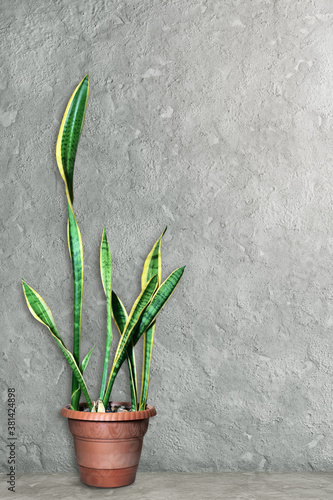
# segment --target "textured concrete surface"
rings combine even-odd
[[[333,323],[333,229],[332,198],[333,170],[332,3],[326,0],[231,0],[139,0],[112,1],[46,0],[2,0],[0,21],[2,66],[0,123],[1,145],[1,343],[2,451],[6,451],[6,387],[17,388],[17,465],[21,472],[74,471],[76,467],[70,433],[59,412],[70,396],[70,372],[47,331],[29,316],[20,285],[21,276],[40,292],[51,308],[64,339],[70,345],[72,322],[72,280],[66,240],[66,204],[63,186],[55,161],[56,137],[67,100],[78,81],[89,71],[92,91],[75,170],[75,210],[83,237],[85,257],[85,282],[82,333],[82,355],[96,345],[86,376],[92,394],[98,396],[105,331],[105,304],[99,273],[99,247],[102,229],[106,223],[114,264],[114,287],[129,309],[139,291],[141,269],[147,253],[167,223],[168,229],[163,242],[164,276],[180,265],[188,264],[182,283],[157,322],[149,400],[158,409],[145,438],[141,471],[241,471],[332,470],[333,463],[332,429]],[[130,398],[125,368],[115,386],[114,399]]]
[[[331,500],[333,493],[333,475],[329,473],[260,473],[170,473],[144,473],[138,474],[135,483],[127,487],[116,489],[105,489],[101,490],[83,485],[77,475],[69,473],[63,475],[55,474],[46,474],[42,475],[32,474],[19,476],[15,493],[5,491],[3,481],[0,498],[9,498],[13,500],[34,499],[57,499],[82,500],[94,497],[101,494],[103,498],[110,498],[132,500],[167,500],[171,498],[179,500],[193,499],[208,500],[274,500]]]

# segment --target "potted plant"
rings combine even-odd
[[[72,386],[71,403],[61,409],[61,414],[68,418],[70,431],[73,435],[77,460],[82,482],[92,486],[107,487],[115,487],[127,485],[134,482],[141,452],[143,437],[147,430],[150,417],[156,415],[156,409],[147,403],[151,357],[157,316],[175,289],[184,272],[184,267],[178,268],[162,283],[161,242],[165,230],[155,243],[144,264],[141,282],[142,290],[128,315],[122,302],[112,288],[112,258],[105,228],[102,235],[100,250],[100,267],[102,283],[106,299],[106,314],[107,320],[105,353],[99,398],[92,401],[84,376],[94,346],[81,361],[80,350],[83,282],[83,252],[82,239],[73,208],[73,176],[76,153],[84,122],[89,92],[88,74],[77,86],[68,103],[61,124],[56,149],[56,159],[65,187],[68,211],[67,231],[69,251],[72,263],[74,286],[74,332],[72,353],[66,346],[58,330],[51,311],[41,296],[22,279],[23,289],[28,307],[33,316],[48,328],[55,341],[65,357],[72,371]],[[120,368],[126,359],[129,375],[131,402],[112,402],[110,398],[113,385]],[[139,396],[134,348],[143,335],[143,358],[141,391]],[[109,367],[110,350],[112,339],[112,318],[118,330],[120,337],[110,372]],[[79,404],[81,392],[86,400]]]

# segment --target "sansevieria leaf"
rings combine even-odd
[[[57,328],[51,311],[42,297],[33,289],[22,279],[22,284],[25,297],[29,310],[35,319],[46,326],[51,331],[52,335],[62,342],[62,339],[59,332]]]
[[[149,384],[151,363],[153,344],[156,326],[156,319],[151,326],[144,332],[143,345],[143,356],[142,373],[141,392],[140,399],[139,410],[145,410],[147,401]]]
[[[158,279],[157,275],[152,277],[135,302],[129,315],[125,327],[124,331],[120,339],[116,352],[113,365],[112,367],[103,401],[105,407],[107,406],[114,381],[122,363],[124,361],[129,344],[131,340],[135,325],[140,319],[143,312],[151,300],[156,289]]]
[[[153,343],[156,325],[156,320],[144,333],[143,344],[143,358],[142,375],[141,392],[139,410],[145,409],[147,400],[149,384],[150,371]],[[154,274],[158,274],[158,286],[160,286],[162,277],[161,246],[161,240],[167,228],[166,226],[160,238],[156,242],[147,257],[144,266],[141,281],[142,287],[144,287],[146,283]]]
[[[87,354],[84,358],[80,366],[81,373],[83,374],[87,366],[91,356],[93,349],[94,351],[94,346]]]
[[[156,318],[159,313],[171,296],[179,282],[185,270],[185,266],[175,270],[169,276],[162,284],[153,296],[152,300],[148,306],[143,313],[142,316],[136,326],[133,338],[134,345],[137,343],[143,333],[152,325]]]
[[[110,249],[107,238],[105,229],[104,227],[100,250],[100,268],[103,287],[106,298],[107,320],[106,343],[105,355],[100,392],[100,398],[102,400],[105,390],[108,372],[109,361],[112,338],[112,261]]]
[[[137,392],[137,377],[135,357],[134,348],[133,342],[131,342],[127,350],[127,359],[129,374],[130,381],[131,403],[131,407],[132,411],[136,411],[138,409]],[[112,293],[112,312],[114,321],[121,336],[125,329],[126,324],[128,320],[128,315],[126,310],[123,304],[117,295],[113,290]]]
[[[77,365],[80,365],[80,350],[81,328],[82,306],[83,282],[83,254],[82,241],[78,225],[73,210],[73,186],[74,166],[77,148],[84,121],[89,92],[88,74],[79,84],[74,91],[67,105],[61,124],[58,136],[56,148],[56,157],[59,170],[64,181],[68,206],[69,219],[67,228],[68,230],[68,239],[69,251],[72,261],[74,285],[74,330],[73,353]],[[72,407],[77,411],[80,397],[80,390],[76,379],[73,374],[72,383]]]
[[[79,368],[83,376],[83,374],[87,366],[93,350],[95,348],[93,347],[87,354],[84,358]],[[73,401],[74,398],[75,400],[76,394],[80,391],[81,393],[81,389],[80,384],[77,389],[72,393],[71,401]],[[71,404],[71,409],[74,410],[74,408]]]
[[[158,274],[158,286],[160,285],[162,277],[161,252],[161,240],[167,229],[167,227],[165,227],[164,231],[154,245],[151,251],[148,255],[145,262],[141,279],[142,290],[146,284],[153,275]]]
[[[61,175],[68,189],[70,200],[73,204],[73,186],[74,166],[77,149],[80,136],[84,123],[85,114],[89,95],[89,80],[87,74],[76,88],[73,93],[67,105],[61,124],[58,136],[56,148],[56,158]]]
[[[82,238],[71,204],[68,202],[68,239],[69,237],[68,243],[72,264],[74,288],[74,325],[73,348],[73,355],[77,365],[80,365],[80,353],[81,331],[82,305],[84,272],[83,251]],[[80,390],[77,392],[78,384],[76,378],[73,376],[72,385],[72,394],[76,394],[72,398],[72,405],[77,411],[80,397]]]
[[[156,292],[151,302],[142,315],[140,322],[137,323],[132,339],[134,346],[138,342],[142,335],[146,332],[144,347],[144,361],[143,365],[145,370],[143,377],[139,410],[144,410],[146,406],[149,382],[149,377],[151,357],[152,345],[154,337],[156,321],[157,316],[172,294],[179,282],[183,274],[185,266],[174,271],[165,281]],[[148,377],[144,375],[148,373]]]
[[[22,280],[23,289],[27,304],[30,311],[35,318],[36,319],[47,327],[64,355],[71,368],[86,399],[89,409],[92,410],[92,402],[85,382],[83,378],[82,373],[74,358],[73,354],[67,349],[62,340],[57,328],[52,314],[49,308],[40,295]]]
[[[124,331],[126,324],[128,320],[128,315],[126,310],[125,307],[120,299],[114,291],[112,291],[112,312],[114,321],[121,335]]]
[[[143,313],[143,312],[152,299],[154,293],[156,289],[158,281],[157,274],[151,278],[142,291],[139,296],[136,300],[132,308],[125,326],[124,332],[118,345],[117,350],[115,356],[115,361],[124,350],[124,344],[128,341],[128,337],[131,332]]]

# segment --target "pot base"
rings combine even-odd
[[[79,469],[82,482],[87,485],[96,487],[105,488],[115,488],[125,486],[132,484],[135,480],[138,466],[120,469],[95,469],[82,466],[79,465]]]

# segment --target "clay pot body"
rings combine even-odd
[[[107,488],[125,486],[134,482],[141,454],[143,438],[148,428],[149,418],[157,414],[153,406],[147,405],[147,409],[142,411],[115,413],[96,413],[70,410],[68,406],[62,408],[61,414],[68,418],[69,427],[74,439],[75,451],[82,482],[88,485]],[[130,403],[118,402],[114,404],[130,406]],[[86,407],[86,404],[80,404],[80,407]]]

